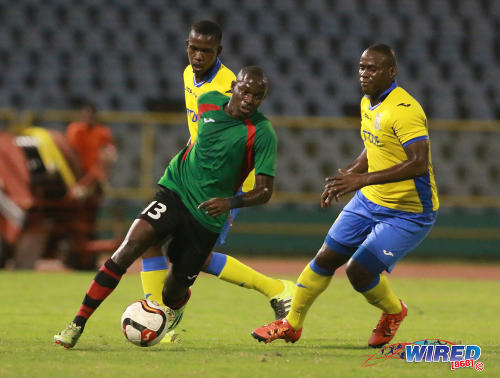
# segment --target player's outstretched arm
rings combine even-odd
[[[214,217],[226,213],[231,209],[236,208],[260,205],[268,202],[272,195],[274,184],[274,177],[260,174],[262,175],[256,175],[255,188],[248,192],[236,196],[223,198],[213,198],[202,203],[197,208],[203,209],[210,215]]]

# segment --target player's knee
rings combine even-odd
[[[315,257],[315,262],[323,268],[334,271],[341,266],[347,261],[349,257],[338,253],[329,248],[326,244],[323,244],[317,253]]]
[[[356,261],[351,258],[348,262],[346,266],[346,273],[349,280],[354,289],[358,291],[363,291],[364,288],[368,287],[375,277],[375,275]]]

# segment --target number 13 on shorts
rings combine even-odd
[[[141,214],[145,214],[151,218],[156,220],[160,218],[163,213],[167,210],[167,206],[164,204],[157,201],[152,201],[143,211]]]

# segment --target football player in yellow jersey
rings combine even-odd
[[[207,92],[215,90],[230,95],[231,83],[236,80],[233,72],[223,65],[219,58],[222,48],[221,44],[222,34],[220,26],[211,21],[203,20],[192,25],[186,43],[186,47],[189,63],[184,72],[185,98],[190,137],[190,143],[194,143],[197,137],[198,127],[198,97]],[[276,319],[283,318],[289,311],[294,285],[291,281],[280,280],[268,277],[252,269],[231,256],[213,251],[206,261],[203,268],[204,272],[215,275],[222,280],[247,288],[254,289],[267,296],[274,311]],[[167,260],[159,247],[149,249],[143,256],[141,277],[143,288],[146,297],[162,304],[162,290],[168,267]],[[242,190],[246,192],[254,188],[255,178],[253,170],[243,184]],[[229,221],[221,233],[216,245],[223,244],[230,226]],[[231,210],[231,219],[235,218],[238,209]]]
[[[395,55],[390,46],[380,44],[371,46],[362,53],[359,68],[360,84],[365,95],[361,102],[361,136],[365,149],[345,170],[339,169],[336,176],[326,178],[327,183],[321,197],[321,206],[325,208],[330,206],[333,199],[337,200],[348,193],[355,192],[353,199],[347,204],[331,227],[325,240],[315,257],[306,267],[298,278],[290,312],[287,317],[254,330],[252,334],[258,341],[270,342],[279,338],[294,342],[300,338],[302,327],[307,311],[319,294],[327,288],[336,269],[346,263],[346,273],[354,289],[362,294],[370,304],[382,310],[382,317],[370,336],[368,344],[372,347],[380,347],[392,340],[400,324],[407,315],[408,307],[393,292],[383,271],[391,272],[395,264],[405,255],[420,244],[434,225],[439,205],[431,160],[426,117],[419,103],[395,82],[397,71]]]

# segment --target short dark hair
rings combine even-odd
[[[270,82],[268,77],[265,72],[261,67],[255,66],[247,66],[245,67],[244,67],[239,71],[237,76],[237,80],[242,80],[242,78],[247,74],[255,75],[256,79],[260,80],[264,83],[268,91],[270,88]]]
[[[396,67],[396,58],[394,50],[388,45],[386,44],[381,43],[377,44],[374,44],[368,47],[366,50],[374,51],[379,53],[385,56],[387,64],[391,67]]]
[[[250,74],[254,75],[258,77],[262,80],[266,82],[270,81],[269,80],[266,74],[262,68],[257,66],[245,66],[239,71],[238,75]]]
[[[221,42],[222,38],[222,31],[219,25],[216,23],[212,21],[208,20],[202,20],[195,23],[191,26],[191,30],[203,35],[208,35],[213,36],[215,40],[219,43]]]

